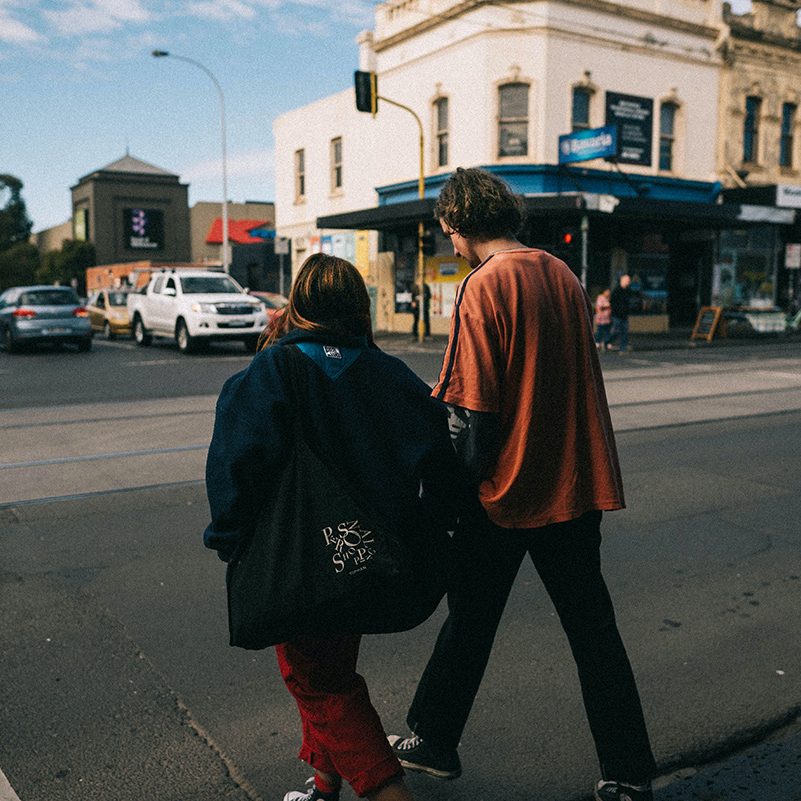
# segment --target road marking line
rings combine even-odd
[[[20,800],[8,781],[1,769],[0,771],[0,801],[20,801]]]
[[[196,445],[168,448],[106,453],[38,460],[27,462],[0,464],[0,470],[17,469],[89,461],[156,455],[193,451],[207,449],[209,444]]]

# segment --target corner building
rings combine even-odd
[[[584,279],[591,294],[613,284],[622,272],[631,273],[637,294],[631,330],[658,331],[692,322],[699,306],[709,302],[720,233],[737,225],[749,229],[741,202],[719,203],[718,114],[725,28],[720,0],[549,0],[496,3],[473,0],[389,0],[376,6],[374,29],[359,36],[359,69],[377,72],[379,95],[410,107],[423,122],[425,198],[418,199],[418,130],[411,115],[380,99],[376,118],[357,112],[352,88],[281,116],[275,121],[278,234],[292,238],[295,268],[311,251],[322,250],[353,258],[373,289],[378,329],[411,331],[410,294],[415,278],[418,221],[422,218],[434,236],[434,254],[426,259],[426,279],[432,290],[432,331],[446,332],[456,287],[467,268],[454,258],[432,217],[433,204],[443,182],[457,166],[479,166],[498,173],[527,200],[529,216],[521,240],[559,255]],[[615,162],[600,159],[559,165],[559,136],[614,123],[622,144]]]

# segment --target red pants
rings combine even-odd
[[[347,635],[330,639],[303,638],[275,646],[280,670],[287,687],[297,702],[302,722],[303,742],[299,757],[318,771],[343,777],[360,797],[368,795],[402,774],[403,770],[389,747],[383,727],[370,699],[364,679],[355,671],[361,635]]]

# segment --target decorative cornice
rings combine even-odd
[[[617,17],[623,17],[673,30],[697,35],[715,40],[719,34],[719,30],[714,27],[689,22],[634,8],[607,0],[559,0],[561,4],[585,8]],[[393,35],[382,39],[375,39],[373,46],[374,52],[380,52],[396,45],[478,8],[496,5],[492,0],[465,0],[465,1]],[[529,0],[505,0],[504,6],[527,2]]]

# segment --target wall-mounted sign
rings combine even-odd
[[[84,207],[75,209],[73,216],[73,239],[76,241],[87,241],[89,236],[88,209]]]
[[[137,250],[160,250],[164,248],[164,216],[162,210],[135,208],[123,209],[124,244],[125,248]]]
[[[618,125],[619,149],[618,162],[650,166],[652,162],[653,118],[653,99],[611,92],[606,92],[606,126]]]
[[[600,128],[586,129],[559,136],[559,164],[565,164],[590,160],[598,158],[615,158],[618,154],[618,129],[616,125],[608,125]]]
[[[799,209],[801,206],[801,186],[793,185],[776,185],[776,205],[779,206]]]

